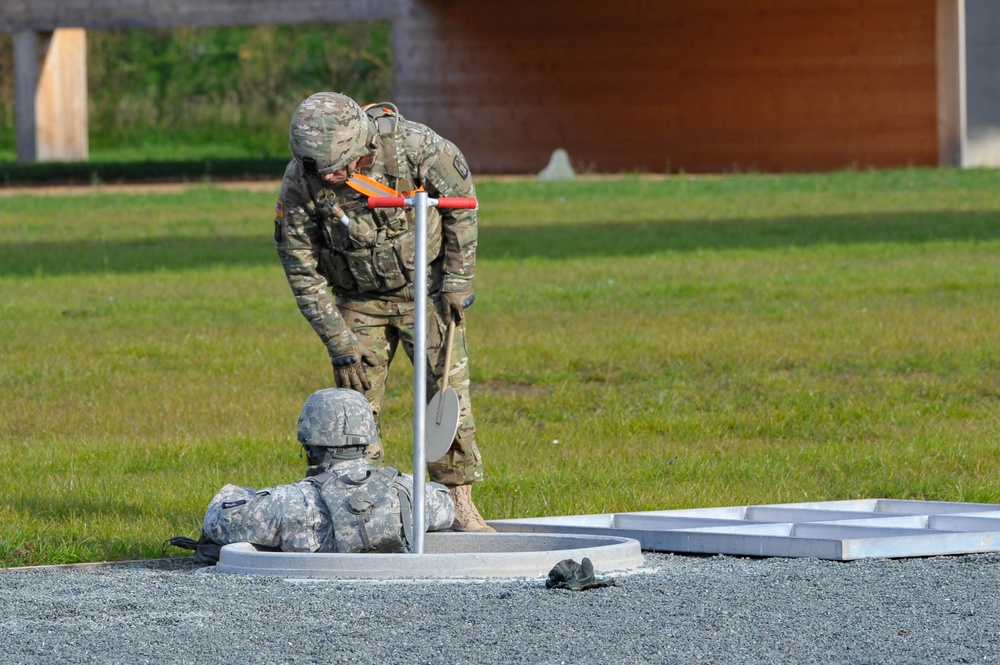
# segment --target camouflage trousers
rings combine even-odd
[[[378,443],[369,445],[366,457],[374,465],[384,464],[384,449],[381,432],[380,415],[383,405],[389,368],[401,343],[412,364],[414,349],[414,327],[413,304],[385,302],[345,303],[341,300],[337,306],[357,339],[362,353],[375,361],[375,367],[365,367],[372,386],[365,394],[372,406],[379,437]],[[475,438],[475,427],[469,390],[470,382],[466,329],[464,324],[455,327],[448,385],[457,392],[459,399],[459,425],[454,441],[443,458],[427,465],[429,480],[448,486],[456,486],[484,480],[483,464]],[[429,401],[440,388],[446,353],[446,328],[437,310],[442,305],[439,298],[430,298],[428,303],[426,393]]]

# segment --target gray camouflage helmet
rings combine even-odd
[[[307,448],[328,448],[365,447],[377,441],[377,433],[370,403],[361,393],[346,388],[330,388],[315,392],[306,400],[298,421],[298,441]]]
[[[374,150],[377,136],[375,125],[361,107],[353,100],[342,94],[330,92],[320,92],[312,95],[301,103],[292,116],[289,133],[291,153],[307,174],[323,175],[344,168],[354,160]]]

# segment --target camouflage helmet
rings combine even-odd
[[[303,101],[293,114],[289,132],[291,152],[307,174],[323,175],[344,168],[354,160],[374,150],[377,133],[373,122],[356,102],[342,94],[330,92],[318,92]]]
[[[362,454],[367,445],[377,442],[377,433],[370,403],[360,392],[343,388],[330,388],[315,392],[306,400],[298,421],[298,440],[306,449],[310,457],[322,458],[326,456],[324,449],[351,449]]]

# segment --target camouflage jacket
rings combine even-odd
[[[252,488],[227,484],[215,494],[208,507],[203,522],[203,534],[219,545],[241,542],[249,542],[255,545],[274,548],[289,552],[314,552],[319,550],[331,525],[329,512],[314,483],[303,479],[297,483],[256,490]]]
[[[372,504],[359,506],[354,498],[332,490],[325,478],[306,478],[296,483],[258,490],[228,484],[218,491],[210,502],[203,521],[203,533],[218,545],[245,542],[289,552],[330,552],[409,551],[409,542],[404,542],[411,518],[410,505],[413,492],[413,476],[380,470],[361,459],[333,464],[328,470],[333,477],[347,479],[353,488],[348,495],[364,490],[365,497],[372,500]],[[425,528],[430,532],[450,529],[455,516],[455,506],[445,487],[436,483],[426,483],[424,492]],[[367,488],[367,478],[388,481],[393,493],[375,491],[375,487]],[[386,547],[391,540],[401,544],[400,548]],[[401,499],[406,499],[405,516],[401,510]]]
[[[382,302],[412,303],[415,272],[415,212],[411,209],[368,209],[367,198],[347,185],[325,185],[317,176],[306,176],[294,158],[286,169],[277,201],[274,234],[277,251],[299,308],[334,358],[356,342],[341,316],[328,289],[336,295],[336,303],[357,311],[377,313]],[[368,111],[379,131],[374,163],[359,172],[398,192],[409,192],[423,186],[431,197],[475,197],[475,190],[467,164],[457,147],[424,125],[409,121],[380,107]],[[475,268],[477,240],[476,210],[430,210],[428,214],[428,281],[430,293],[470,290]],[[350,221],[349,227],[340,222],[341,210]]]

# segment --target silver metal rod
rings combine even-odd
[[[416,192],[414,198],[416,233],[415,266],[414,348],[413,355],[414,377],[414,415],[412,532],[413,536],[412,553],[422,554],[424,550],[425,522],[425,505],[424,498],[426,466],[425,455],[425,425],[427,357],[427,217],[428,197],[426,192]]]

